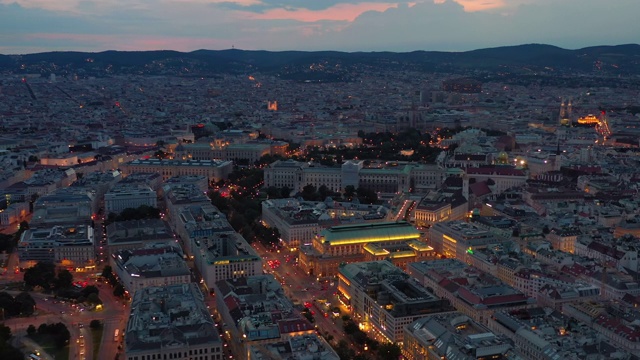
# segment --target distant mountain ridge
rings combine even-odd
[[[599,72],[612,75],[621,74],[640,74],[640,45],[632,44],[609,46],[597,46],[571,50],[543,44],[528,44],[491,48],[460,52],[418,51],[400,53],[390,52],[288,51],[262,51],[233,49],[225,50],[198,50],[190,52],[182,52],[166,50],[150,51],[50,52],[21,55],[0,55],[0,72],[19,74],[65,74],[78,73],[88,76],[106,76],[118,74],[169,74],[197,76],[207,74],[264,72],[277,74],[286,78],[313,79],[316,74],[319,79],[347,80],[353,69],[364,66],[374,69],[404,68],[414,70],[452,72],[476,70],[494,72],[498,71],[519,72]]]

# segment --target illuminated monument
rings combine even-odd
[[[432,248],[419,240],[421,234],[412,224],[404,222],[383,222],[379,223],[339,226],[332,227],[322,231],[313,239],[312,244],[301,246],[299,258],[301,266],[306,273],[316,276],[332,276],[337,275],[338,265],[344,263],[361,262],[367,260],[378,260],[387,259],[400,266],[408,262],[419,261],[432,258],[435,254]]]
[[[569,101],[565,103],[564,99],[561,104],[561,106],[559,116],[559,125],[562,126],[571,126],[572,106],[572,102],[570,99]]]

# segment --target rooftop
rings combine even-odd
[[[94,241],[93,228],[87,225],[76,226],[68,225],[57,225],[50,228],[32,228],[25,231],[22,235],[18,246],[37,246],[37,243],[46,242],[54,242],[56,246],[76,246],[81,245],[92,246]]]
[[[149,287],[138,290],[135,294],[131,306],[131,312],[127,326],[125,337],[125,345],[127,354],[163,348],[207,344],[219,346],[220,338],[205,303],[203,294],[195,283],[174,285],[162,287]]]
[[[510,306],[535,302],[521,292],[504,283],[496,277],[454,259],[442,259],[425,262],[410,264],[411,271],[415,271],[430,279],[448,292],[453,293],[471,306],[478,308],[486,308],[498,306]]]
[[[137,165],[156,166],[178,166],[201,167],[217,167],[229,165],[233,162],[229,161],[215,160],[178,160],[180,159],[170,160],[150,158],[148,159],[138,159],[130,162],[126,165],[137,166]]]
[[[123,269],[132,276],[148,278],[190,275],[190,270],[183,258],[183,254],[179,248],[174,246],[170,246],[165,243],[155,243],[139,249],[127,249],[116,252],[112,256],[117,266]]]
[[[280,283],[271,275],[258,275],[247,277],[223,280],[216,282],[216,295],[224,299],[224,303],[238,330],[250,340],[279,339],[283,333],[298,332],[312,332],[314,327],[295,310],[291,302],[285,295]]]
[[[241,235],[233,231],[227,231],[223,232],[216,232],[206,237],[195,239],[194,241],[199,250],[194,250],[195,253],[199,253],[207,258],[207,264],[218,264],[236,261],[261,261],[261,257],[256,252]]]
[[[558,359],[576,357],[581,359],[587,358],[589,354],[594,355],[598,353],[609,359],[612,353],[620,351],[620,347],[616,347],[604,340],[600,332],[586,324],[552,309],[538,307],[525,309],[496,311],[493,316],[496,322],[503,326],[505,330],[524,338],[544,351],[545,359]]]
[[[419,319],[405,327],[405,333],[410,333],[415,337],[422,347],[430,349],[442,357],[464,360],[468,360],[503,355],[506,359],[513,347],[510,340],[506,337],[495,334],[485,327],[459,312],[432,315]]]
[[[366,243],[418,239],[420,235],[419,231],[413,226],[407,222],[383,222],[379,223],[367,224],[337,226],[325,229],[318,235],[323,238],[323,243],[332,246],[357,243]]]
[[[316,334],[311,334],[307,335],[298,335],[290,337],[287,341],[279,342],[262,346],[252,346],[250,358],[259,360],[284,359],[325,360],[339,360],[339,357],[327,342],[321,337]]]
[[[436,309],[447,311],[450,307],[447,300],[442,300],[429,291],[403,271],[388,261],[380,261],[353,263],[340,265],[339,270],[342,281],[356,285],[362,291],[372,298],[379,306],[383,307],[393,316],[405,316],[431,313]]]
[[[146,219],[142,220],[115,221],[107,226],[108,245],[115,245],[121,243],[135,242],[155,240],[173,240],[174,236],[172,230],[166,222],[160,219]]]

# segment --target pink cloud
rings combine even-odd
[[[439,4],[443,3],[447,1],[453,1],[463,6],[466,12],[474,12],[479,11],[490,10],[500,8],[508,7],[507,0],[434,0],[434,3]]]
[[[243,12],[243,15],[250,19],[271,20],[294,20],[303,22],[330,21],[347,21],[351,22],[363,13],[369,11],[374,11],[383,12],[390,8],[398,7],[396,3],[372,3],[365,2],[354,4],[346,3],[338,4],[326,9],[316,11],[302,8],[290,9],[280,8],[269,10],[264,13],[257,13]]]
[[[102,49],[125,50],[134,51],[168,49],[180,51],[191,51],[196,49],[211,48],[231,48],[234,43],[241,43],[242,39],[228,40],[222,40],[210,38],[194,37],[150,36],[112,35],[55,33],[35,33],[24,36],[25,40],[57,40],[72,43],[91,43],[93,48]],[[83,44],[82,47],[87,47]]]
[[[500,8],[504,8],[508,4],[503,0],[455,0],[464,7],[465,11],[470,12],[481,11],[495,9]]]

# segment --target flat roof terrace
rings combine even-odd
[[[352,244],[381,242],[420,239],[420,232],[413,226],[407,222],[383,222],[381,223],[351,225],[331,227],[322,231],[319,235],[324,238],[323,243],[332,246]]]

